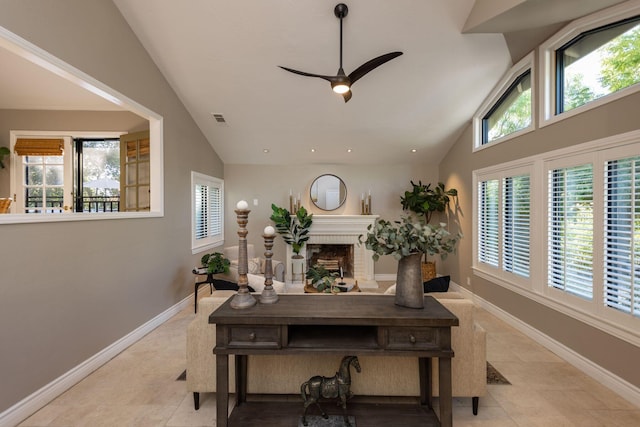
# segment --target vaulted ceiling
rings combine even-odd
[[[477,108],[509,67],[568,21],[623,1],[619,0],[346,0],[349,12],[343,23],[344,39],[343,66],[347,74],[370,59],[394,50],[405,54],[377,68],[356,82],[352,89],[353,97],[348,103],[332,92],[328,81],[291,74],[277,67],[281,65],[317,74],[336,75],[339,62],[339,21],[334,15],[335,0],[258,0],[236,1],[208,0],[113,0],[222,160],[229,164],[337,164],[438,163],[470,121]],[[30,94],[12,108],[55,108],[77,109],[84,104],[93,109],[113,108],[81,93],[62,101],[57,92],[73,93],[71,87],[59,87],[51,81],[41,80],[39,95]],[[0,92],[6,100],[0,108],[11,108],[8,93],[29,91],[1,85],[12,80],[7,71],[0,77]],[[3,67],[11,58],[0,49]],[[222,114],[227,123],[215,121],[213,114]]]

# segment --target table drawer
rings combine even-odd
[[[387,335],[388,339],[387,346],[388,349],[396,349],[400,350],[405,349],[411,350],[422,349],[432,349],[439,348],[439,333],[438,329],[425,327],[425,328],[416,327],[414,328],[392,327],[387,329]]]
[[[233,348],[280,348],[281,338],[281,329],[277,326],[229,326],[228,343],[228,347]]]

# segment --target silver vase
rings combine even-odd
[[[399,259],[398,266],[395,299],[395,304],[401,306],[412,308],[424,308],[424,296],[421,267],[421,263],[422,253],[416,253]]]

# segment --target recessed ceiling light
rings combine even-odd
[[[311,151],[313,153],[317,152],[316,151],[316,149],[315,148],[311,148],[310,152]]]
[[[416,153],[418,150],[414,148],[415,149],[411,149],[412,154],[413,153]]]
[[[263,153],[268,153],[271,151],[267,148],[264,148],[263,151]]]
[[[349,147],[347,150],[348,153],[351,153],[352,151],[351,147],[350,149]]]

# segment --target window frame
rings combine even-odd
[[[548,258],[549,250],[549,214],[548,207],[550,192],[548,181],[548,177],[550,172],[557,169],[568,168],[590,164],[592,167],[593,208],[592,217],[592,232],[594,238],[592,252],[592,265],[597,265],[598,260],[601,260],[596,227],[599,220],[597,207],[600,206],[601,200],[595,186],[596,175],[599,171],[597,162],[593,152],[577,153],[571,156],[547,159],[544,163],[544,174],[543,178],[545,183],[544,199],[544,203],[542,227],[539,231],[544,237],[544,242],[543,247],[545,248],[544,267],[544,275],[542,279],[544,288],[543,293],[548,297],[564,303],[578,308],[585,311],[590,311],[592,306],[597,303],[598,297],[596,290],[598,278],[595,272],[592,272],[592,297],[588,300],[564,290],[558,289],[552,286],[548,282],[549,262]]]
[[[80,86],[101,97],[149,121],[150,142],[151,146],[150,155],[151,169],[150,174],[151,196],[151,206],[149,211],[133,212],[79,213],[75,212],[64,215],[52,214],[48,215],[16,214],[0,215],[0,225],[5,224],[34,223],[98,220],[106,220],[164,217],[164,198],[163,117],[69,64],[52,55],[35,45],[0,26],[0,46],[21,57],[67,80],[73,84]],[[11,162],[15,161],[15,153],[11,153]],[[55,134],[61,134],[58,130]]]
[[[472,268],[476,274],[485,274],[525,289],[530,287],[538,269],[534,267],[535,261],[533,254],[534,249],[538,245],[536,235],[532,232],[534,217],[531,208],[537,188],[534,179],[533,163],[526,162],[511,162],[500,167],[474,171],[473,176],[473,261]],[[526,277],[504,269],[504,242],[505,238],[504,229],[504,179],[529,175],[529,199],[530,211],[529,224],[530,253],[529,276]],[[481,182],[486,182],[492,180],[498,180],[498,251],[497,256],[499,265],[495,266],[480,261],[479,244],[480,240],[479,231],[479,214],[480,202],[478,190]]]
[[[507,163],[473,171],[473,190],[474,234],[472,268],[473,274],[580,321],[640,347],[640,317],[631,315],[606,306],[604,295],[606,287],[604,280],[606,270],[605,261],[605,197],[606,193],[605,162],[640,155],[640,130],[636,130],[532,156]],[[547,285],[548,256],[548,203],[549,191],[547,178],[550,170],[583,164],[593,163],[593,201],[594,209],[593,264],[594,268],[593,297],[590,302]],[[529,165],[531,169],[531,206],[541,206],[541,209],[531,209],[531,254],[530,279],[527,283],[501,273],[499,269],[488,269],[478,263],[477,244],[477,231],[478,181],[487,177],[497,176],[523,165]]]
[[[473,117],[473,152],[475,152],[501,143],[523,135],[536,129],[536,115],[537,109],[535,96],[537,89],[537,83],[536,70],[534,64],[535,51],[532,51],[511,67],[485,100]],[[531,86],[531,123],[526,127],[490,142],[483,144],[484,133],[483,126],[484,119],[488,114],[494,110],[512,88],[515,82],[528,71],[530,72]]]
[[[539,66],[541,77],[539,92],[538,114],[539,118],[538,127],[542,128],[614,101],[640,91],[640,82],[603,96],[573,109],[556,114],[557,105],[558,75],[556,68],[556,51],[583,34],[598,28],[616,23],[640,14],[640,4],[634,5],[624,3],[576,20],[570,23],[557,33],[539,46]]]
[[[191,243],[192,253],[194,254],[209,250],[213,248],[223,246],[224,244],[224,223],[225,219],[224,208],[224,180],[197,172],[193,171],[191,173]],[[220,191],[220,200],[218,213],[220,226],[220,232],[201,239],[196,238],[197,233],[196,212],[197,208],[196,189],[196,185],[204,185],[215,188]],[[216,214],[209,210],[208,214],[211,216]],[[208,205],[209,209],[212,206]]]

